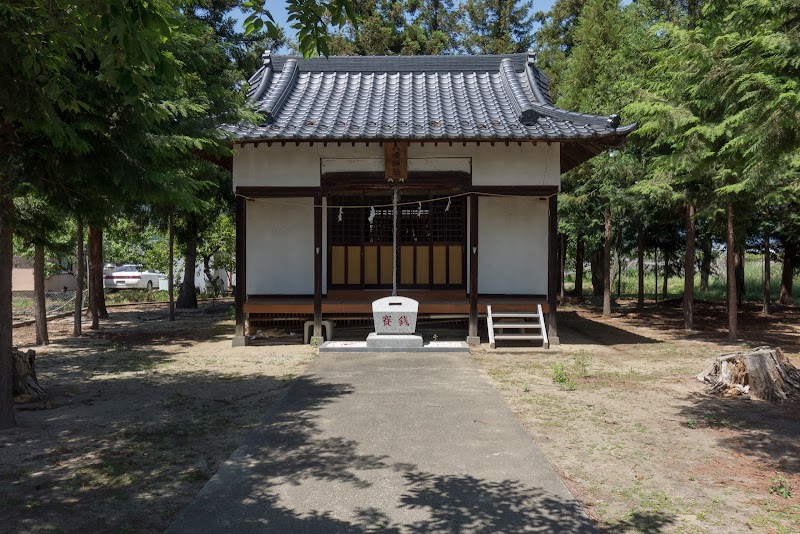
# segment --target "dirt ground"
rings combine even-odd
[[[724,307],[699,302],[696,317],[698,333],[684,335],[679,303],[668,301],[636,314],[625,302],[608,320],[586,307],[566,307],[560,314],[561,347],[551,350],[520,348],[479,349],[472,353],[602,531],[617,532],[800,532],[800,401],[779,404],[708,397],[695,378],[717,354],[751,344],[781,346],[800,367],[800,309],[781,307],[770,317],[762,316],[755,305],[746,305],[740,317],[744,342],[734,346],[726,345]],[[99,332],[71,339],[71,317],[50,322],[51,346],[37,350],[39,380],[51,396],[46,406],[17,406],[18,428],[0,433],[0,532],[162,532],[175,514],[185,506],[314,356],[315,349],[300,345],[297,338],[272,340],[271,345],[231,349],[232,319],[230,304],[203,303],[200,310],[180,313],[175,324],[168,321],[164,304],[114,308]],[[553,383],[553,365],[562,364],[575,389],[570,391]],[[33,327],[15,329],[16,343],[24,347],[33,341]],[[792,485],[793,497],[785,499],[769,491],[780,486],[781,476]]]
[[[78,339],[70,338],[72,318],[58,319],[50,322],[51,346],[37,349],[37,369],[39,380],[50,396],[46,406],[17,406],[17,428],[0,433],[0,532],[110,532],[121,533],[162,532],[173,518],[193,497],[298,374],[302,373],[316,351],[300,345],[231,348],[233,325],[230,304],[203,303],[198,311],[180,311],[174,324],[169,322],[164,304],[110,308],[111,319],[102,324],[101,330]],[[15,328],[15,343],[23,347],[33,341],[33,328]]]
[[[797,308],[780,308],[770,317],[761,316],[756,305],[746,305],[739,318],[744,342],[730,347],[725,341],[726,315],[723,306],[699,302],[696,317],[698,332],[688,336],[683,333],[680,305],[669,301],[638,315],[624,305],[607,320],[589,308],[567,308],[560,314],[559,329],[562,345],[556,350],[503,349],[474,351],[475,357],[537,443],[560,472],[565,481],[603,532],[800,532],[800,402],[796,400],[781,405],[709,396],[695,378],[717,354],[756,345],[782,346],[796,366],[800,367],[800,313]],[[561,388],[553,381],[553,367],[561,363],[573,385]],[[791,484],[793,497],[786,499],[769,491],[781,487],[781,476]]]

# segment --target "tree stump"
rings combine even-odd
[[[757,398],[773,402],[781,402],[800,392],[800,371],[790,363],[780,348],[773,349],[765,346],[748,351],[724,354],[717,357],[707,370],[697,376],[698,380],[711,385],[710,394],[734,395],[749,394]]]
[[[14,401],[22,403],[43,400],[47,399],[47,394],[39,384],[36,376],[35,367],[35,356],[36,354],[34,350],[28,350],[24,352],[15,347],[12,349],[13,367],[13,391]]]

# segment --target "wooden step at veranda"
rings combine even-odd
[[[544,316],[541,305],[537,303],[537,309],[535,313],[512,312],[494,312],[491,305],[487,305],[487,323],[490,345],[491,348],[496,348],[496,340],[528,340],[535,341],[542,340],[544,348],[549,348],[549,342],[544,321]],[[511,322],[495,321],[495,319],[513,319],[522,320]],[[514,329],[524,331],[516,333],[506,333],[505,330]],[[530,318],[530,322],[525,320]],[[523,332],[527,330],[530,332]]]
[[[540,328],[540,324],[538,322],[534,323],[533,322],[525,323],[515,323],[495,322],[494,325],[496,329],[536,329]]]
[[[543,340],[543,336],[534,334],[518,333],[507,333],[502,334],[495,334],[495,340],[502,339],[507,339],[530,340]]]

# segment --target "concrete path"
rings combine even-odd
[[[262,429],[255,431],[221,468],[166,532],[170,533],[225,532],[333,533],[345,532],[594,532],[590,521],[469,354],[328,354],[321,354],[268,415]]]

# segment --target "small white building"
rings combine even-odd
[[[469,317],[469,340],[476,341],[479,318],[490,304],[526,311],[541,304],[547,313],[551,342],[556,342],[556,210],[561,174],[608,148],[620,146],[635,125],[619,127],[619,118],[575,113],[555,108],[550,100],[547,77],[535,66],[532,54],[480,56],[338,57],[308,60],[264,54],[264,64],[250,79],[250,96],[266,119],[260,126],[225,126],[234,137],[233,182],[237,198],[237,344],[246,343],[247,323],[282,316],[325,320],[371,313],[371,301],[391,293],[396,269],[398,293],[418,300],[420,316],[443,314]],[[396,225],[392,205],[396,191],[398,204]]]

